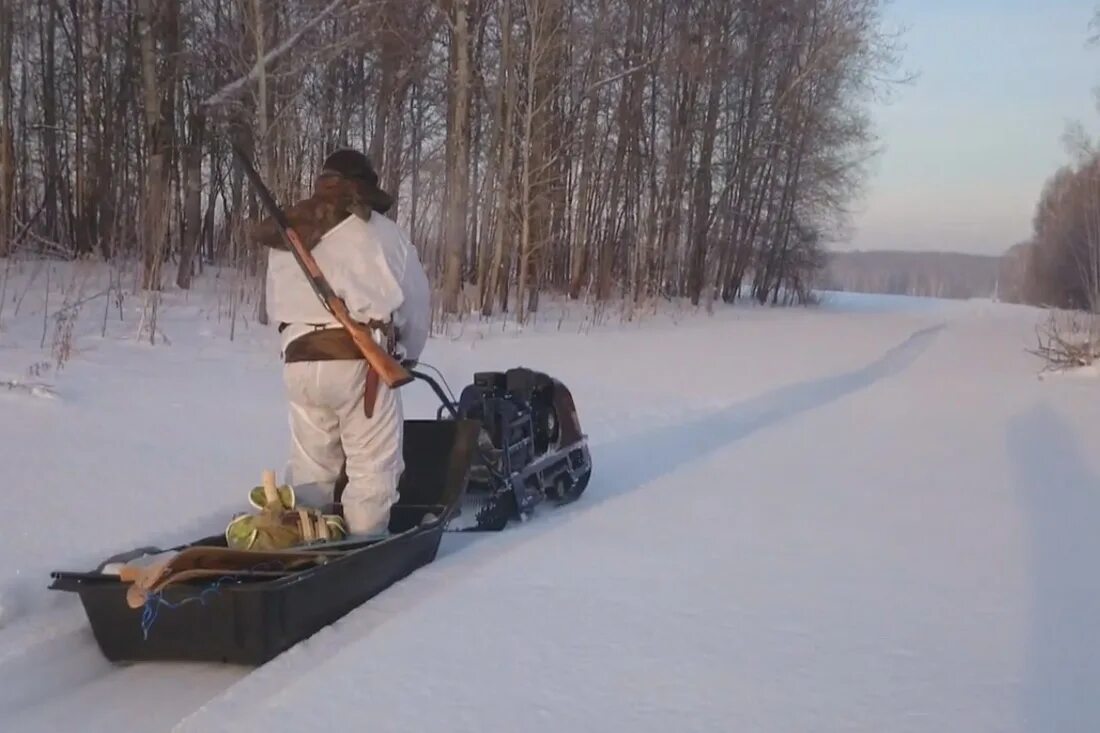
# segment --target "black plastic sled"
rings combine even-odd
[[[213,586],[209,580],[165,586],[157,603],[134,610],[126,602],[127,585],[111,574],[54,572],[51,589],[78,593],[98,645],[108,660],[123,662],[162,660],[218,661],[255,666],[264,663],[343,616],[404,577],[435,559],[444,529],[461,505],[476,448],[481,425],[475,420],[406,421],[404,447],[406,467],[399,485],[400,499],[391,512],[391,537],[367,543],[337,545],[338,556],[327,562],[272,579],[249,574],[229,575]],[[214,536],[175,549],[193,546],[226,547],[224,536]],[[156,611],[151,624],[147,614]]]

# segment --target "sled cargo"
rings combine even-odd
[[[97,572],[53,572],[51,589],[78,593],[101,653],[111,661],[216,661],[258,666],[336,621],[404,577],[435,559],[445,526],[462,502],[481,426],[477,420],[406,420],[404,439],[405,470],[399,484],[400,499],[391,512],[390,537],[370,542],[316,548],[332,555],[324,563],[271,578],[258,573],[199,579],[164,587],[152,624],[142,622],[151,607],[133,609],[126,603],[127,585],[116,576]],[[172,549],[199,547],[226,547],[225,536],[214,536]]]

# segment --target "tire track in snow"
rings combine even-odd
[[[246,673],[242,668],[222,665],[152,663],[140,665],[115,665],[104,659],[86,627],[73,631],[60,633],[37,645],[24,656],[14,658],[0,669],[5,684],[0,688],[0,729],[25,733],[72,730],[74,721],[79,721],[78,730],[111,732],[168,730],[180,718],[215,696]]]
[[[76,631],[88,622],[79,611],[77,604],[68,604],[65,608],[52,608],[29,617],[20,617],[14,622],[5,626],[0,626],[0,671],[13,664],[36,647],[62,634],[68,634]]]
[[[608,502],[628,494],[766,429],[845,399],[908,370],[929,348],[949,323],[945,321],[918,330],[864,366],[834,375],[776,388],[758,396],[667,425],[646,429],[592,445],[594,471],[591,484],[579,502],[551,511],[515,531],[486,536],[463,559],[467,571],[481,563],[491,562],[509,548],[535,540],[579,515],[598,510]]]
[[[18,619],[0,632],[0,680],[0,730],[25,732],[70,730],[74,720],[80,720],[80,730],[113,732],[167,730],[175,721],[206,702],[247,673],[247,669],[225,665],[180,664],[126,665],[111,663],[101,655],[79,603],[72,602]]]
[[[584,510],[589,510],[605,500],[640,487],[751,435],[853,395],[907,370],[928,348],[947,324],[942,323],[918,330],[874,361],[860,368],[827,377],[810,380],[779,388],[689,421],[681,422],[593,448],[594,488],[598,487],[599,499],[585,503]],[[639,455],[646,456],[649,460],[637,461]]]

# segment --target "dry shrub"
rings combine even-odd
[[[70,360],[73,354],[74,338],[73,329],[79,317],[80,310],[79,305],[63,309],[54,316],[55,323],[51,351],[57,372],[61,371],[65,363]]]
[[[1045,363],[1043,371],[1060,371],[1091,366],[1100,359],[1100,315],[1082,312],[1063,312],[1053,311],[1045,323],[1036,326],[1037,348],[1029,351],[1043,359]]]

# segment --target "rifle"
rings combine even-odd
[[[238,147],[235,142],[231,142],[231,147],[245,174],[256,190],[264,207],[275,220],[278,225],[284,242],[292,253],[323,305],[349,333],[354,342],[368,363],[369,371],[374,373],[391,388],[397,388],[413,380],[413,375],[373,339],[364,326],[352,318],[345,303],[333,290],[310,252],[305,247],[247,157]],[[372,412],[372,395],[367,394],[365,407],[368,417]]]

